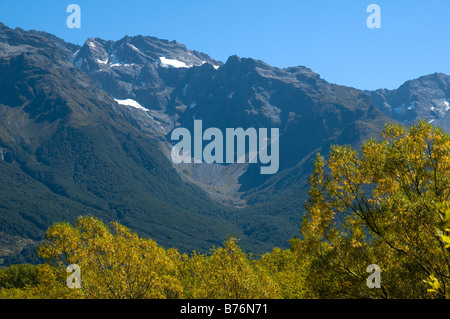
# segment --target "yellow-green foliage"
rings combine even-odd
[[[305,284],[305,262],[297,259],[296,256],[292,250],[284,250],[276,247],[272,252],[263,255],[257,263],[268,272],[275,282],[279,285],[281,292],[281,298],[288,299],[294,299],[309,298],[310,295]]]
[[[235,238],[231,238],[224,243],[224,247],[214,248],[209,256],[199,255],[194,253],[191,257],[184,255],[183,269],[185,284],[188,288],[186,292],[188,298],[204,298],[221,299],[225,298],[240,299],[273,298],[278,298],[280,295],[280,291],[277,285],[265,269],[255,262],[240,249]]]
[[[286,250],[277,248],[257,259],[243,252],[235,238],[228,239],[221,247],[213,248],[209,254],[192,253],[181,255],[174,249],[166,250],[151,239],[144,239],[118,223],[107,225],[94,217],[80,217],[74,226],[60,222],[48,229],[45,242],[39,249],[39,255],[47,261],[36,268],[25,266],[0,271],[0,298],[261,298],[449,298],[450,275],[450,136],[426,122],[421,122],[409,128],[393,125],[387,125],[380,141],[368,140],[359,152],[348,146],[333,146],[328,160],[318,155],[310,182],[309,199],[305,206],[307,211],[301,226],[301,237],[290,240],[291,248]],[[81,289],[69,289],[66,284],[67,275],[66,266],[77,263],[81,270]],[[381,271],[381,287],[370,289],[367,285],[367,266],[377,264]]]
[[[328,161],[321,157],[317,158],[314,172],[310,180],[310,199],[306,206],[308,210],[308,218],[304,218],[302,229],[305,240],[297,242],[296,252],[311,263],[308,272],[308,282],[317,297],[426,298],[431,296],[423,280],[433,274],[439,282],[441,291],[448,289],[450,264],[448,253],[443,242],[445,238],[438,235],[436,230],[440,219],[434,204],[448,199],[450,194],[450,137],[439,129],[425,122],[420,122],[408,129],[397,125],[387,125],[382,141],[370,140],[364,144],[360,153],[349,147],[337,146],[333,148]],[[377,263],[381,269],[381,289],[369,289],[365,286],[366,266]]]
[[[46,243],[40,248],[39,255],[63,270],[69,264],[76,264],[80,267],[82,276],[81,289],[86,298],[129,298],[133,299],[144,298],[173,298],[180,297],[182,293],[182,288],[177,278],[179,254],[173,251],[166,251],[151,240],[142,238],[125,227],[117,223],[111,223],[111,230],[99,220],[92,217],[81,217],[75,227],[63,223],[55,225],[48,230],[46,237]]]
[[[110,228],[99,220],[89,216],[79,218],[75,226],[64,223],[58,223],[48,229],[45,242],[39,249],[39,255],[48,261],[39,267],[37,285],[0,290],[0,298],[91,298],[95,299],[106,298],[130,299],[151,298],[274,298],[280,297],[280,291],[277,285],[264,269],[248,256],[238,247],[236,239],[232,238],[225,242],[223,247],[212,249],[210,256],[200,255],[193,252],[191,256],[182,256],[174,249],[165,250],[152,240],[141,238],[122,225],[112,222]],[[78,290],[68,288],[66,282],[69,275],[65,268],[71,264],[79,265],[81,272],[81,286]]]

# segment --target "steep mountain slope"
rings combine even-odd
[[[232,56],[214,75],[197,97],[195,108],[186,109],[179,121],[183,127],[192,127],[194,119],[202,119],[205,127],[215,126],[224,130],[228,127],[263,127],[280,129],[280,165],[279,172],[293,167],[305,158],[331,141],[343,143],[354,143],[379,131],[388,119],[376,109],[367,95],[356,89],[332,85],[321,79],[319,75],[304,67],[297,67],[282,69],[272,67],[260,61]],[[240,191],[245,192],[280,174],[268,175],[260,174],[258,164],[249,167],[239,180],[242,185]],[[360,126],[353,132],[351,127]]]
[[[312,171],[313,161],[318,151],[326,156],[332,144],[349,144],[356,145],[368,138],[378,135],[386,123],[393,121],[382,114],[373,104],[369,96],[363,92],[352,88],[329,84],[309,69],[304,67],[295,67],[284,69],[272,67],[260,61],[232,56],[217,72],[201,96],[197,98],[195,108],[188,108],[179,121],[186,127],[192,127],[193,118],[202,119],[205,127],[215,126],[223,129],[227,127],[278,127],[280,131],[280,165],[278,173],[271,175],[260,175],[259,164],[250,164],[248,169],[238,178],[240,199],[247,204],[238,217],[246,235],[263,240],[271,236],[285,237],[290,225],[300,225],[301,218],[308,188],[307,179]],[[214,110],[226,110],[225,114]]]
[[[170,136],[171,130],[179,126],[187,128],[193,133],[194,120],[202,120],[204,129],[211,127],[220,128],[224,132],[226,128],[280,128],[280,167],[276,175],[260,175],[260,164],[180,164],[175,166],[179,174],[188,182],[199,186],[209,194],[211,198],[227,205],[241,207],[234,220],[251,238],[283,245],[287,239],[297,234],[307,190],[307,181],[316,153],[320,151],[326,154],[332,144],[357,144],[370,137],[377,135],[391,119],[380,112],[373,104],[369,94],[355,89],[331,84],[321,79],[319,75],[304,67],[279,69],[257,60],[232,56],[223,64],[203,55],[198,59],[196,53],[171,42],[147,37],[127,37],[116,42],[99,39],[89,39],[71,61],[83,70],[101,87],[123,103],[136,106],[129,108],[128,118],[142,131],[159,139],[166,146],[165,154],[169,157],[171,145]],[[162,62],[166,56],[175,61],[183,62],[169,67]]]
[[[44,33],[28,32],[18,29],[12,30],[0,24],[0,123],[0,170],[1,178],[0,231],[4,238],[13,236],[39,241],[47,227],[57,221],[71,221],[79,215],[92,214],[108,220],[117,220],[143,234],[148,235],[165,245],[186,249],[208,249],[211,245],[221,243],[229,233],[241,234],[240,229],[224,219],[226,210],[208,200],[200,189],[187,183],[181,179],[161,150],[159,142],[140,132],[125,119],[128,109],[117,103],[110,95],[99,88],[68,60],[68,53],[73,46],[58,45]]]
[[[175,247],[185,250],[205,250],[222,241],[229,233],[240,236],[245,249],[263,253],[275,246],[286,247],[288,239],[298,234],[308,182],[316,152],[327,154],[332,144],[348,144],[357,145],[367,138],[378,135],[385,123],[394,121],[375,107],[371,93],[328,83],[307,67],[276,68],[254,59],[232,56],[224,63],[212,59],[205,54],[189,50],[181,44],[144,36],[127,37],[115,42],[96,38],[88,39],[82,47],[69,44],[47,33],[35,31],[12,30],[0,24],[0,175],[5,182],[0,187],[0,237],[19,242],[21,248],[40,240],[46,227],[56,221],[70,221],[80,214],[92,214],[107,220],[116,220],[168,247]],[[203,120],[203,128],[280,128],[279,171],[272,175],[261,175],[260,164],[173,164],[170,159],[172,129],[181,126],[192,131],[195,119]],[[6,246],[1,251],[17,252],[17,247]]]
[[[310,155],[331,142],[354,143],[378,133],[389,119],[374,107],[368,95],[358,90],[329,84],[312,71],[304,67],[278,69],[259,61],[231,56],[225,64],[213,60],[206,55],[187,50],[182,46],[173,42],[138,36],[124,38],[116,42],[90,38],[71,60],[105,90],[120,100],[134,101],[147,111],[146,117],[141,110],[132,110],[134,120],[143,131],[152,131],[164,141],[168,141],[172,129],[180,125],[192,130],[195,119],[202,119],[204,127],[217,127],[223,131],[227,128],[248,127],[280,128],[280,171],[292,169]],[[264,183],[273,177],[259,174],[259,165],[217,165],[198,164],[177,166],[179,173],[190,182],[195,183],[207,191],[213,198],[229,205],[243,206],[267,200],[267,191],[256,199],[254,194],[272,182]],[[169,67],[162,62],[167,57],[178,62]],[[279,185],[271,191],[280,192],[287,190]],[[165,143],[168,154],[172,144]],[[292,183],[285,183],[286,187],[291,188]]]
[[[153,111],[163,111],[152,114],[162,116],[165,121],[161,124],[170,131],[172,122],[166,118],[167,114],[166,107],[171,93],[179,80],[185,76],[187,69],[205,64],[213,68],[218,68],[222,63],[214,60],[205,54],[194,51],[187,50],[185,46],[174,41],[161,40],[153,37],[135,36],[137,37],[126,37],[116,42],[103,40],[98,38],[88,39],[81,49],[76,52],[71,59],[75,65],[85,72],[106,91],[110,93],[114,98],[121,100],[131,99],[136,101]]]

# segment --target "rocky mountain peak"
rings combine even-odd
[[[113,67],[127,67],[137,63],[141,66],[148,64],[157,64],[163,67],[188,68],[194,66],[200,66],[205,63],[209,63],[215,66],[219,66],[223,63],[214,60],[205,54],[189,50],[183,45],[173,41],[164,40],[153,37],[145,36],[127,36],[117,41],[107,41],[97,38],[88,39],[81,49],[73,59],[74,64],[86,71],[97,70],[102,69],[102,65]],[[83,68],[83,61],[85,63]]]
[[[430,122],[439,123],[439,125],[445,129],[450,128],[450,123],[447,123],[447,114],[450,109],[450,77],[442,73],[435,73],[407,81],[397,89],[393,90],[383,89],[371,92],[369,92],[376,106],[386,114],[400,122],[406,124],[412,123],[420,119],[424,119]]]

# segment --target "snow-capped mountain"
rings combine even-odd
[[[417,79],[407,81],[397,89],[393,90],[380,89],[375,91],[369,92],[376,106],[387,115],[404,124],[410,124],[420,119],[424,119],[439,126],[450,132],[450,77],[441,73],[436,73],[429,75],[420,77]]]
[[[378,136],[387,122],[409,123],[421,118],[450,129],[450,76],[435,74],[407,82],[396,90],[363,91],[330,83],[308,68],[301,66],[280,69],[258,60],[231,56],[223,63],[175,42],[144,36],[125,37],[117,42],[94,38],[88,39],[81,48],[43,32],[13,29],[0,25],[0,178],[0,191],[7,195],[11,187],[15,189],[0,206],[0,234],[36,240],[42,237],[42,231],[58,218],[72,219],[79,214],[86,213],[117,220],[144,234],[150,235],[164,245],[189,248],[218,244],[228,233],[236,233],[255,250],[285,245],[297,232],[308,187],[307,183],[317,151],[326,155],[333,144],[358,145],[367,138]],[[174,165],[170,160],[170,134],[178,125],[192,130],[195,119],[201,119],[205,128],[280,128],[279,171],[273,175],[260,175],[260,164],[216,164]]]
[[[205,54],[188,50],[180,44],[154,38],[137,36],[124,38],[116,42],[94,39],[88,39],[81,49],[73,55],[72,61],[105,91],[111,94],[122,107],[127,109],[128,115],[136,126],[160,140],[166,148],[165,153],[170,154],[169,134],[177,125],[192,129],[195,119],[201,119],[206,127],[216,127],[221,129],[241,127],[245,128],[254,127],[279,128],[282,136],[280,147],[280,175],[285,174],[301,162],[313,152],[334,141],[352,142],[378,133],[387,119],[372,104],[368,95],[356,89],[342,87],[328,83],[310,69],[300,66],[283,69],[276,68],[255,59],[232,56],[224,63],[213,60]],[[184,179],[201,187],[216,200],[229,205],[245,206],[249,202],[255,203],[271,197],[263,195],[259,189],[271,189],[270,193],[283,193],[291,184],[273,189],[262,186],[275,180],[268,176],[261,176],[258,165],[235,165],[178,165],[174,167]],[[298,176],[298,182],[304,183],[305,179]]]
[[[157,38],[146,36],[139,36],[131,37],[127,36],[116,42],[103,40],[99,38],[91,38],[87,40],[81,49],[76,51],[72,58],[72,62],[85,71],[89,71],[103,69],[106,67],[113,68],[125,67],[137,65],[141,66],[149,64],[158,64],[163,67],[188,68],[208,63],[217,68],[222,64],[210,58],[208,55],[194,51],[188,50],[185,46],[174,41],[162,40]]]
[[[137,106],[141,110],[149,110],[143,117],[141,112],[136,116],[131,113],[142,126],[154,131],[156,135],[164,135],[174,127],[174,121],[166,110],[167,103],[178,79],[183,76],[192,68],[206,67],[217,70],[223,63],[210,58],[208,55],[195,51],[188,50],[185,46],[174,41],[162,40],[154,37],[142,36],[129,37],[127,36],[116,42],[112,41],[107,41],[97,38],[88,39],[82,47],[73,54],[71,61],[79,68],[86,73],[102,88],[113,96],[121,105],[130,106]]]

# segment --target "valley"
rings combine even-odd
[[[43,239],[44,231],[55,222],[72,221],[81,215],[93,215],[105,221],[117,221],[144,236],[151,237],[166,248],[175,247],[184,252],[194,249],[205,252],[224,241],[230,235],[236,235],[245,249],[257,254],[269,251],[274,247],[288,247],[288,240],[298,235],[308,189],[308,181],[317,152],[326,155],[334,144],[357,146],[369,138],[378,137],[387,122],[409,124],[423,118],[448,130],[450,87],[450,77],[444,74],[433,74],[409,81],[396,90],[364,91],[328,82],[307,67],[298,66],[281,69],[255,59],[231,56],[224,62],[218,61],[201,52],[193,51],[176,42],[145,36],[125,37],[117,41],[89,38],[82,47],[68,43],[48,33],[9,28],[0,23],[0,187],[0,232],[4,238],[16,238],[18,244],[15,248],[9,239],[0,245],[0,258],[5,265],[28,261],[33,262],[30,251]],[[235,157],[226,159],[228,140],[220,143],[220,133],[230,128],[252,128],[262,136],[265,129],[278,128],[279,136],[269,155],[261,140]],[[174,164],[171,154],[181,128],[192,135],[184,137],[189,158]],[[208,143],[203,151],[195,141],[200,120],[203,127],[217,129],[200,133]],[[253,155],[259,151],[259,162]],[[191,164],[190,147],[194,160]]]

